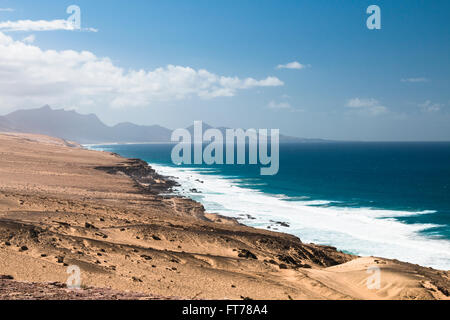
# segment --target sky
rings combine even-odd
[[[391,0],[387,1],[297,0],[270,1],[266,0],[136,0],[132,1],[86,0],[0,0],[0,114],[6,114],[14,110],[34,108],[49,104],[52,108],[74,110],[84,114],[94,113],[109,126],[123,121],[147,125],[158,124],[173,129],[190,126],[197,119],[215,126],[242,128],[280,129],[283,134],[300,137],[343,140],[384,141],[450,141],[450,0]],[[378,5],[381,13],[381,29],[368,29],[366,22],[370,15],[366,9],[371,5]],[[73,4],[80,8],[80,28],[70,20],[66,9]]]

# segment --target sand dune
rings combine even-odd
[[[122,158],[113,154],[75,148],[76,144],[51,137],[8,133],[0,135],[0,275],[9,275],[0,284],[0,298],[13,299],[10,288],[15,282],[17,290],[36,292],[20,282],[39,283],[65,283],[68,277],[67,266],[74,265],[80,266],[83,288],[107,288],[116,292],[133,292],[132,297],[174,297],[193,299],[449,299],[450,284],[448,271],[440,271],[382,258],[350,256],[330,247],[302,243],[300,239],[290,235],[255,229],[240,225],[236,221],[205,212],[201,205],[191,200],[162,194],[173,185],[171,181],[160,176],[141,161]],[[380,269],[380,288],[368,289],[367,280],[372,275],[366,272],[372,266]],[[86,289],[87,294],[95,291],[97,299],[105,291],[105,298],[111,297],[110,291]],[[68,295],[67,299],[77,299],[76,295]]]

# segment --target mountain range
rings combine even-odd
[[[126,122],[111,126],[105,125],[95,114],[84,115],[80,114],[75,111],[67,111],[62,109],[56,110],[47,105],[40,108],[15,111],[4,116],[0,116],[0,132],[14,132],[40,134],[61,138],[65,140],[74,141],[83,144],[112,143],[119,143],[170,142],[171,138],[172,130],[158,125],[137,125],[132,123]],[[314,139],[305,139],[280,135],[280,142],[284,143],[307,142],[318,142],[324,140]],[[209,124],[203,124],[204,129],[212,128]],[[219,130],[223,132],[228,128],[220,127]],[[189,126],[188,130],[192,132],[193,128]]]

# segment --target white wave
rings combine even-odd
[[[228,216],[241,218],[243,223],[260,228],[272,228],[299,236],[303,242],[310,242],[335,246],[341,250],[365,256],[378,256],[388,258],[393,258],[422,265],[446,270],[450,269],[450,241],[428,238],[418,233],[436,226],[432,224],[407,224],[394,219],[400,217],[433,213],[434,211],[425,211],[415,212],[360,208],[321,206],[332,203],[325,200],[321,201],[298,197],[296,201],[285,201],[286,197],[282,195],[269,195],[256,190],[244,188],[238,185],[238,179],[228,179],[215,175],[203,175],[196,170],[150,164],[153,168],[163,175],[176,176],[181,185],[176,191],[181,194],[192,198],[202,203],[208,211]],[[281,221],[289,223],[290,227],[274,226],[273,221]],[[200,194],[189,192],[194,188],[201,192]],[[246,218],[248,215],[257,219]]]

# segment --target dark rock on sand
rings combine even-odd
[[[277,258],[281,261],[287,264],[296,265],[297,265],[301,262],[296,260],[290,256],[286,255],[278,255]]]
[[[85,228],[90,229],[98,230],[98,228],[94,226],[94,225],[87,222],[85,224]]]
[[[248,250],[244,249],[240,249],[240,253],[239,251],[238,257],[246,258],[249,259],[253,259],[257,260],[257,256]]]

